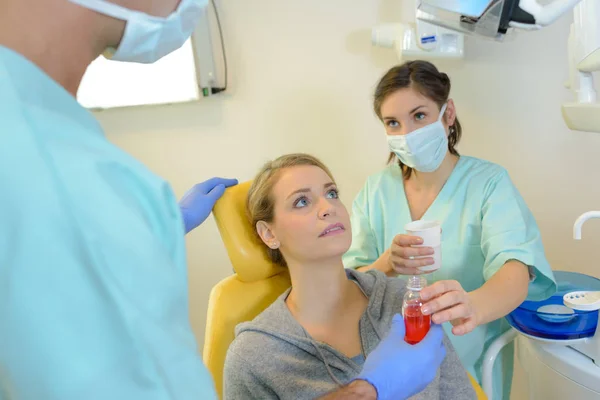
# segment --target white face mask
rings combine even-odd
[[[117,49],[109,49],[106,57],[118,61],[126,61],[144,63],[152,63],[178,49],[189,39],[207,4],[208,0],[182,0],[176,10],[166,18],[152,16],[141,12],[128,9],[104,0],[68,0],[81,6],[97,12],[117,19],[126,21],[126,28],[122,39]]]
[[[421,172],[432,172],[438,169],[442,162],[448,150],[448,138],[442,120],[446,107],[444,103],[437,121],[405,135],[387,135],[389,149],[407,166]]]

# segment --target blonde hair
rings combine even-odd
[[[278,180],[279,173],[284,169],[299,166],[315,166],[321,169],[335,182],[330,170],[317,158],[308,154],[299,153],[285,155],[266,163],[255,177],[249,190],[246,205],[247,216],[254,229],[255,235],[259,242],[264,245],[255,227],[260,220],[269,223],[274,221],[274,199],[272,194],[273,188]],[[287,266],[285,259],[279,249],[272,249],[265,245],[267,248],[268,255],[272,262],[281,266]]]

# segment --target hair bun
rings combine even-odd
[[[445,85],[450,86],[450,79],[447,74],[442,72],[441,74],[440,72],[441,79]]]

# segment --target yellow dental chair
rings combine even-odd
[[[223,385],[223,368],[227,350],[234,337],[235,326],[240,323],[251,320],[259,314],[281,295],[291,284],[287,269],[277,266],[269,260],[265,248],[255,239],[254,229],[246,218],[245,208],[247,194],[252,182],[246,182],[227,189],[221,199],[216,203],[213,212],[221,236],[234,269],[235,274],[219,282],[211,291],[209,301],[203,353],[203,360],[213,377],[218,395],[222,399]],[[480,400],[487,400],[482,389],[473,378],[469,376]]]
[[[247,194],[252,182],[246,182],[227,189],[221,199],[216,203],[213,212],[217,225],[236,274],[222,280],[212,289],[209,300],[203,357],[205,363],[213,377],[218,395],[222,399],[223,383],[223,368],[227,350],[234,337],[235,326],[242,322],[252,320],[280,296],[291,284],[287,269],[277,266],[270,261],[264,248],[254,239],[254,229],[247,220],[245,211]]]

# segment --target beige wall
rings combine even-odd
[[[383,167],[386,155],[386,144],[382,128],[371,111],[371,92],[378,78],[397,61],[392,51],[372,48],[370,44],[370,27],[400,18],[400,0],[366,1],[327,0],[288,1],[268,0],[240,1],[220,0],[220,7],[229,59],[231,91],[197,104],[102,112],[99,117],[111,140],[141,160],[171,183],[178,196],[195,183],[216,175],[249,179],[263,162],[286,152],[305,151],[321,157],[332,169],[339,181],[344,202],[349,205],[367,176]],[[567,78],[566,41],[571,17],[567,16],[545,31],[519,34],[517,40],[500,44],[466,38],[467,59],[463,64],[437,63],[451,78],[459,116],[465,128],[460,152],[494,161],[506,167],[531,208],[541,228],[549,259],[554,269],[577,271],[600,276],[594,239],[600,232],[600,220],[585,226],[583,242],[572,241],[572,224],[579,213],[600,207],[600,188],[594,175],[600,168],[600,134],[570,132],[561,119],[560,104],[572,96],[562,85]],[[192,322],[200,344],[203,340],[206,307],[210,288],[232,271],[212,218],[188,237]],[[515,398],[525,398],[520,382],[515,391]]]

